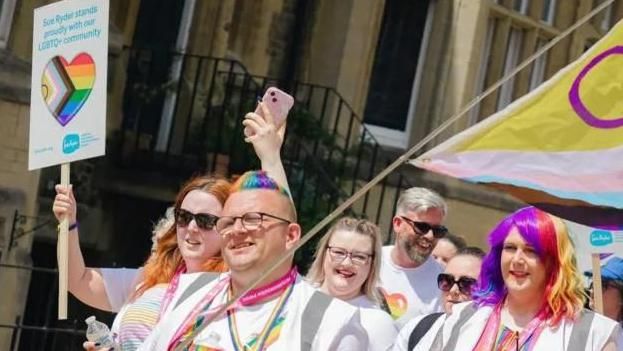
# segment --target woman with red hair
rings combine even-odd
[[[191,179],[183,186],[175,198],[172,221],[164,219],[164,223],[154,235],[156,241],[151,254],[141,269],[122,269],[90,268],[85,266],[79,244],[76,214],[76,203],[72,190],[57,185],[53,211],[59,221],[65,218],[69,219],[69,291],[81,301],[95,308],[118,313],[113,324],[112,331],[118,345],[115,350],[135,350],[149,334],[158,320],[168,313],[178,301],[172,301],[176,290],[185,291],[195,281],[201,281],[197,275],[210,279],[204,272],[224,272],[226,268],[220,254],[221,238],[213,228],[220,214],[224,203],[230,191],[230,182],[217,177],[200,176]],[[277,132],[268,109],[260,102],[265,118],[255,113],[248,113],[243,123],[249,136],[245,140],[252,144],[262,164],[262,168],[287,189],[287,181],[280,157],[280,150],[283,140],[285,125]],[[85,343],[85,348],[94,349],[92,343]]]
[[[455,306],[452,314],[438,333],[425,336],[414,350],[539,351],[543,350],[580,351],[588,350],[617,351],[616,339],[620,328],[615,321],[583,309],[586,297],[576,263],[573,245],[561,220],[533,207],[528,207],[519,210],[504,219],[489,235],[490,251],[483,261],[478,288],[474,295],[474,302]]]

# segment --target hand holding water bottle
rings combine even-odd
[[[107,325],[103,323],[96,320],[95,316],[91,316],[84,321],[87,323],[87,328],[86,335],[88,342],[83,343],[84,350],[99,350],[104,349],[113,350],[115,347],[115,345],[112,334],[109,329]]]

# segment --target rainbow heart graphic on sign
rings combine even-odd
[[[43,72],[41,87],[42,96],[49,110],[54,116],[57,121],[63,126],[67,125],[76,115],[85,103],[91,93],[95,80],[95,64],[91,56],[86,53],[79,53],[70,63],[63,56],[56,56],[50,59]]]

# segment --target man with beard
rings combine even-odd
[[[394,319],[398,328],[402,327],[405,323],[415,317],[441,311],[441,307],[436,282],[438,274],[443,273],[443,267],[434,260],[431,254],[438,240],[447,234],[447,229],[441,225],[447,211],[447,205],[440,195],[428,189],[415,187],[404,191],[399,198],[395,215],[392,220],[392,227],[395,234],[395,245],[384,246],[380,276],[380,290],[383,300],[383,306]]]

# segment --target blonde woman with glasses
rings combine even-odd
[[[397,330],[390,315],[380,309],[377,288],[380,266],[380,257],[382,249],[380,231],[376,225],[369,221],[345,217],[336,222],[319,242],[316,250],[315,259],[306,277],[323,292],[340,299],[360,308],[361,312],[361,323],[368,333],[369,337],[369,349],[375,351],[391,350],[397,335]]]

